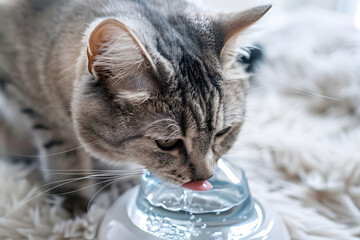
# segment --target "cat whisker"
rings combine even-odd
[[[90,185],[86,186],[85,187],[70,191],[62,193],[49,194],[45,194],[48,195],[53,196],[51,195],[60,196],[69,195],[74,193],[79,192],[86,189],[108,182],[118,178],[118,176],[114,177],[114,176],[109,179],[104,180]]]
[[[12,214],[19,209],[23,207],[30,202],[44,194],[64,185],[77,181],[76,179],[74,180],[69,180],[65,183],[63,183],[59,185],[48,189],[42,192],[27,200],[20,201],[19,206],[14,209],[4,216],[0,218],[0,220],[4,219],[8,217]],[[36,191],[39,189],[37,188],[35,191]]]
[[[45,157],[49,157],[56,156],[68,153],[82,148],[85,146],[89,146],[98,144],[102,140],[98,140],[87,144],[83,144],[77,147],[63,151],[55,153],[42,155],[31,155],[21,154],[9,152],[3,153],[5,154],[17,157],[28,158],[34,158]]]
[[[94,175],[90,175],[82,177],[77,177],[64,179],[52,182],[47,183],[40,186],[38,187],[41,188],[49,186],[60,183],[69,182],[74,181],[72,180],[79,181],[93,178],[96,179],[103,177],[105,178],[112,177],[107,174],[92,174]]]
[[[99,172],[95,173],[87,172],[57,172],[53,173],[48,173],[47,176],[65,175],[67,176],[76,175],[80,175],[78,176],[85,175],[91,175],[96,174],[100,176],[101,175],[112,176],[118,176],[124,173],[125,172],[102,172],[104,173]],[[139,171],[140,174],[143,171]]]
[[[338,101],[342,99],[334,97],[324,95],[319,93],[314,92],[304,89],[298,87],[294,87],[291,89],[283,89],[281,88],[277,89],[281,92],[286,93],[296,93],[309,96],[318,97],[325,99],[334,101]],[[259,90],[268,88],[266,86],[262,86],[262,87],[253,88],[246,91],[249,95],[249,93],[257,92]]]
[[[93,218],[91,215],[90,211],[89,211],[91,203],[97,194],[101,192],[103,190],[110,185],[116,183],[114,182],[118,181],[117,179],[115,180],[113,180],[98,190],[92,197],[88,203],[87,207],[87,211],[90,218],[90,219],[94,219]]]
[[[328,96],[313,92],[303,89],[299,88],[298,88],[294,88],[294,90],[279,90],[283,92],[293,93],[297,93],[309,96],[319,97],[325,99],[335,101],[339,101],[340,99],[341,98],[337,98]]]
[[[68,179],[59,180],[54,182],[48,183],[41,186],[39,187],[44,187],[55,184],[68,181],[70,180],[74,180],[76,179],[77,181],[89,179],[106,179],[114,177],[124,176],[132,174],[142,174],[142,172],[131,172],[133,173],[123,174],[110,174],[106,173],[100,174],[94,174],[90,175],[83,177],[76,177]],[[65,174],[67,176],[71,174]]]
[[[38,188],[44,187],[55,184],[73,180],[79,181],[93,178],[94,179],[104,179],[114,177],[118,177],[134,175],[139,175],[143,173],[143,170],[141,169],[138,170],[129,172],[130,171],[125,171],[122,173],[116,173],[108,174],[110,173],[92,174],[87,176],[81,177],[76,177],[68,179],[65,179],[49,183],[42,185]],[[71,174],[64,174],[66,175],[70,175],[75,174],[73,173]],[[127,174],[124,174],[125,173]]]
[[[263,89],[267,89],[266,88],[265,86],[260,86],[262,87],[251,88],[246,91],[242,92],[245,93],[249,94]]]
[[[96,192],[95,193],[91,198],[88,203],[87,207],[87,211],[90,217],[92,218],[91,214],[89,210],[92,200],[93,201],[97,194],[98,194],[107,187],[112,184],[118,181],[120,181],[130,177],[133,177],[131,176],[124,176],[126,177],[122,177],[116,178],[117,179],[111,181],[107,184],[101,188]]]
[[[110,181],[116,180],[120,178],[124,178],[132,177],[142,174],[140,173],[131,173],[133,174],[129,174],[126,176],[120,176],[119,178],[118,174],[117,176],[113,176],[109,177],[109,179],[104,180],[97,183],[92,184],[84,187],[82,188],[67,192],[63,193],[53,194],[47,194],[50,195],[54,195],[59,196],[66,195],[82,191],[82,190],[90,188],[94,186],[100,185]]]
[[[88,176],[84,177],[71,179],[62,180],[55,182],[46,184],[41,186],[37,188],[32,189],[28,195],[30,196],[37,191],[42,187],[53,184],[56,184],[57,182],[61,182],[61,184],[55,186],[47,189],[44,191],[37,194],[29,199],[26,199],[20,202],[18,207],[17,207],[4,216],[2,217],[0,217],[0,220],[5,219],[11,215],[19,209],[23,207],[35,199],[55,189],[65,185],[89,178],[92,176]],[[127,176],[123,176],[119,177],[119,176],[115,179],[119,179],[133,177],[137,175],[138,175],[142,174],[140,172],[138,173],[128,174]],[[112,180],[113,179],[108,179],[104,181]]]
[[[115,170],[117,169],[102,170],[84,169],[80,169],[62,170],[50,170],[46,169],[46,171],[53,173],[79,173],[83,174],[90,173],[121,173],[125,172],[126,173],[134,171],[142,171],[145,169],[143,168],[137,168],[133,169],[123,169]]]

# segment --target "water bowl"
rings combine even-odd
[[[193,239],[214,240],[250,239],[254,240],[263,239],[286,240],[290,239],[284,224],[275,212],[265,202],[254,199],[250,193],[244,172],[239,168],[233,166],[228,163],[231,159],[220,159],[212,177],[209,181],[214,188],[207,191],[195,191],[167,183],[148,172],[144,172],[141,178],[141,184],[126,192],[113,206],[103,220],[99,234],[99,240],[129,239],[134,240],[160,239],[173,240],[189,240]]]
[[[201,214],[223,212],[240,205],[247,206],[247,205],[251,206],[251,200],[252,201],[244,172],[240,168],[232,170],[229,165],[224,162],[221,158],[212,178],[208,180],[213,187],[211,190],[205,191],[198,191],[192,190],[167,183],[165,183],[148,172],[144,173],[141,179],[141,183],[139,197],[148,200],[151,205],[171,211],[184,211],[184,212]]]

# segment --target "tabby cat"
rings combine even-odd
[[[142,165],[161,178],[179,185],[191,181],[205,180],[211,177],[217,161],[233,144],[243,123],[245,96],[248,84],[245,72],[236,61],[236,39],[246,29],[258,20],[269,10],[270,6],[260,6],[235,14],[214,15],[205,13],[183,0],[36,0],[2,0],[0,4],[0,63],[1,111],[3,116],[7,116],[9,111],[25,118],[31,128],[32,136],[37,147],[44,179],[50,183],[74,176],[51,174],[52,170],[92,169],[92,157],[108,163],[134,162]],[[80,189],[91,184],[90,178],[63,185],[63,191]],[[93,194],[93,188],[86,188],[78,192],[82,197],[87,198]],[[2,120],[3,128],[10,129],[11,122]]]

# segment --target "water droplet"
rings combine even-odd
[[[222,222],[226,222],[226,221],[225,217],[222,221]]]
[[[153,207],[150,207],[149,210],[152,211],[153,209]]]
[[[191,215],[190,218],[190,220],[194,220],[195,219],[195,215]]]
[[[201,231],[201,230],[197,228],[193,228],[191,232],[192,236],[197,237],[200,235]]]
[[[200,223],[202,220],[202,218],[198,218],[197,220],[196,218],[196,223]]]
[[[218,232],[214,232],[214,233],[210,235],[214,240],[222,240],[222,237],[223,233],[219,231]]]
[[[216,215],[220,215],[221,212],[216,212]]]
[[[201,227],[203,229],[204,229],[208,226],[206,224],[202,224]]]
[[[154,232],[159,230],[160,229],[160,225],[155,223],[155,224],[151,226],[150,231],[153,231]]]

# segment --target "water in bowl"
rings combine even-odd
[[[205,191],[197,191],[177,186],[169,183],[165,183],[160,179],[148,172],[145,172],[141,180],[141,184],[140,197],[145,198],[153,207],[161,207],[170,211],[182,211],[199,214],[215,212],[224,212],[249,200],[250,195],[246,179],[242,170],[238,168],[232,168],[231,165],[220,159],[212,177],[209,181],[213,187],[211,190]]]

